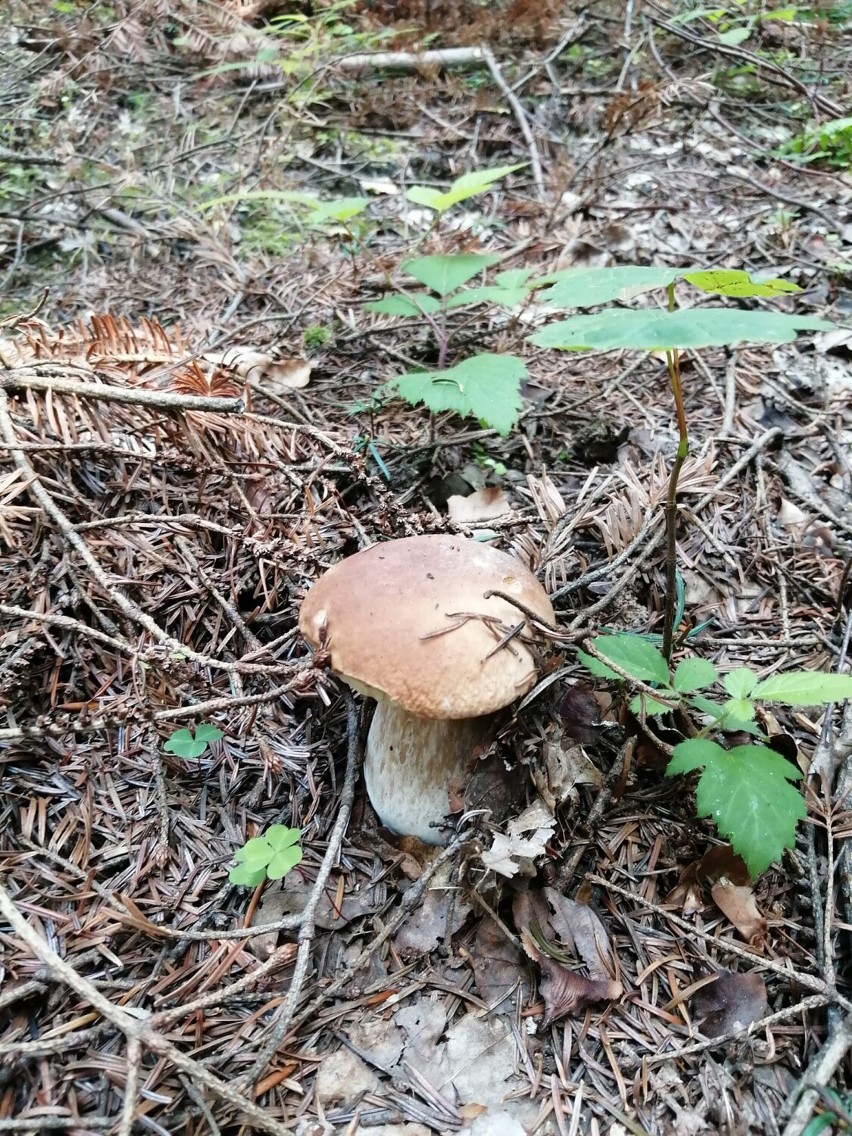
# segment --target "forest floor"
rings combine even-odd
[[[396,399],[379,388],[415,364],[436,362],[430,322],[369,313],[411,253],[492,252],[504,270],[639,265],[741,269],[783,277],[803,289],[766,305],[835,321],[841,329],[783,344],[684,352],[681,363],[692,450],[681,477],[677,558],[685,589],[680,652],[766,673],[843,667],[850,631],[846,570],[852,551],[852,368],[852,128],[819,138],[819,125],[841,119],[852,95],[852,6],[740,5],[680,21],[684,4],[530,0],[278,5],[249,0],[29,4],[11,0],[0,15],[5,51],[0,67],[0,317],[0,699],[0,1132],[422,1136],[608,1133],[803,1133],[852,1131],[850,998],[852,720],[850,714],[779,710],[770,722],[801,769],[808,814],[795,846],[753,883],[694,805],[694,781],[664,777],[666,761],[616,696],[599,725],[575,691],[591,681],[570,646],[560,648],[536,694],[506,719],[466,794],[446,848],[431,849],[378,828],[359,776],[363,706],[314,661],[297,630],[304,592],[335,561],[376,541],[428,532],[490,537],[536,569],[564,627],[659,632],[665,586],[663,502],[678,435],[664,357],[632,351],[558,353],[530,345],[544,305],[470,307],[451,316],[451,359],[477,348],[524,358],[521,418],[508,433]],[[300,828],[304,859],[280,881],[253,889],[228,882],[236,851],[274,823]],[[442,189],[471,169],[520,166],[440,218],[405,195],[413,185]],[[540,843],[513,879],[486,869],[480,854],[529,807]],[[468,48],[459,67],[350,57],[426,48]],[[563,945],[561,963],[530,947],[531,909]],[[603,970],[609,997],[571,999],[571,979]],[[179,729],[216,727],[193,758]],[[286,190],[339,204],[315,216]],[[369,204],[347,220],[339,200],[357,197]]]

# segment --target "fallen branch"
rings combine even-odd
[[[139,405],[164,410],[191,411],[208,411],[221,413],[240,414],[246,409],[244,399],[196,395],[189,395],[127,386],[123,387],[92,382],[81,382],[46,372],[47,366],[44,362],[37,365],[22,365],[5,372],[0,371],[0,388],[6,391],[28,389],[61,393],[89,399]]]
[[[373,70],[390,70],[413,71],[423,68],[434,68],[445,69],[457,67],[478,67],[486,63],[484,51],[482,47],[463,47],[431,50],[423,52],[409,52],[403,51],[366,53],[340,57],[334,61],[334,66],[344,71]]]

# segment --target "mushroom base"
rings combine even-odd
[[[461,790],[469,774],[475,748],[486,739],[492,715],[472,719],[450,720],[427,719],[411,714],[394,701],[384,699],[378,701],[367,738],[364,771],[367,792],[374,809],[383,825],[400,834],[416,836],[425,843],[436,845],[447,844],[447,839],[438,826],[450,811],[449,793],[451,786],[457,791]]]

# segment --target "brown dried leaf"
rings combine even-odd
[[[553,812],[557,806],[577,796],[575,787],[580,784],[590,784],[600,788],[602,781],[602,776],[580,745],[569,742],[559,727],[554,727],[545,744],[543,768],[539,766],[532,769],[532,778],[543,800]]]
[[[756,972],[738,973],[721,968],[714,983],[702,988],[696,998],[697,1025],[707,1037],[717,1037],[744,1029],[766,1015],[768,1004],[766,987],[763,978]]]
[[[517,1000],[508,996],[518,989],[520,1003],[528,1000],[530,984],[523,952],[509,940],[492,919],[485,917],[479,923],[474,944],[469,960],[473,968],[475,984],[480,997],[496,1013],[514,1014]]]
[[[426,954],[443,945],[448,945],[448,940],[462,926],[470,911],[470,904],[464,902],[458,889],[451,879],[452,865],[446,862],[436,873],[423,899],[403,925],[395,939],[395,947],[399,952]]]
[[[736,885],[726,878],[722,878],[712,885],[711,893],[716,904],[732,923],[747,942],[757,951],[762,951],[764,946],[767,924],[766,918],[759,912],[753,890],[750,886]]]
[[[597,728],[601,720],[600,707],[592,685],[584,682],[578,682],[566,689],[560,709],[565,735],[582,745],[590,745],[597,739],[599,732]]]
[[[615,960],[605,928],[597,915],[590,907],[567,898],[551,887],[539,892],[522,894],[516,898],[514,909],[515,922],[521,931],[522,943],[529,956],[539,963],[542,973],[540,991],[546,1005],[545,1026],[596,1001],[620,997],[623,992],[622,983],[611,976],[616,973]],[[550,957],[534,940],[531,933],[534,923],[544,939],[558,953],[572,952],[580,956],[589,971],[588,979],[574,971],[564,963]]]
[[[466,496],[454,495],[446,499],[449,518],[458,524],[467,524],[475,522],[492,520],[509,512],[511,507],[503,490],[499,487],[484,487]]]
[[[620,997],[622,990],[621,984],[610,980],[596,981],[579,974],[540,951],[527,931],[521,931],[523,946],[530,958],[537,962],[541,970],[539,992],[545,1004],[545,1013],[541,1027],[546,1029],[555,1022],[584,1009],[594,1002]]]

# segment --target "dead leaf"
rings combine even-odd
[[[249,925],[259,926],[279,921],[289,913],[292,900],[280,890],[267,887]],[[280,931],[271,931],[255,936],[247,941],[247,949],[259,959],[264,960],[270,957],[277,947]]]
[[[312,368],[308,361],[298,357],[282,360],[275,360],[271,354],[240,346],[234,346],[223,352],[208,352],[201,357],[206,361],[233,371],[247,382],[263,379],[280,388],[300,389],[308,385]]]
[[[544,802],[554,813],[558,806],[577,798],[576,785],[589,784],[599,788],[602,784],[602,775],[579,744],[574,744],[566,739],[561,728],[555,726],[545,742],[543,767],[537,766],[532,769],[532,779]]]
[[[715,903],[733,924],[746,941],[757,951],[763,951],[767,925],[766,919],[760,912],[751,886],[737,885],[723,877],[711,886],[711,893]]]
[[[700,859],[691,863],[681,874],[677,884],[666,897],[666,902],[679,905],[685,917],[703,909],[704,905],[701,894],[702,885],[713,884],[723,878],[734,884],[745,886],[750,883],[750,875],[743,859],[735,854],[730,844],[722,844],[713,847]]]
[[[511,507],[501,487],[484,487],[466,496],[452,495],[447,500],[447,508],[450,519],[458,524],[464,524],[492,520],[509,512]]]
[[[534,872],[531,862],[544,852],[546,845],[555,832],[555,819],[543,803],[539,801],[531,805],[518,817],[509,822],[507,835],[495,833],[491,848],[482,852],[481,859],[486,867],[510,879],[524,869],[523,874],[531,876]]]
[[[708,1037],[717,1037],[742,1030],[766,1015],[768,1005],[767,992],[763,978],[756,972],[738,973],[720,969],[715,981],[702,989],[697,995],[695,1004],[697,1023],[703,1034]]]
[[[422,901],[415,909],[397,934],[395,940],[396,949],[401,952],[426,954],[447,943],[448,939],[462,926],[470,911],[470,904],[464,901],[457,884],[452,882],[452,864],[446,863],[438,869]]]
[[[589,745],[595,742],[600,734],[598,728],[601,720],[600,707],[593,686],[584,682],[578,682],[566,689],[560,709],[564,732],[568,737],[582,745]]]
[[[373,913],[376,909],[370,900],[368,890],[344,893],[338,904],[335,889],[330,883],[324,891],[316,913],[316,925],[325,930],[338,930],[357,917]],[[313,882],[305,876],[300,868],[296,868],[287,875],[276,890],[268,888],[272,895],[280,895],[280,901],[276,901],[276,911],[280,906],[281,916],[301,913],[312,892]],[[258,923],[268,921],[259,918]],[[264,904],[268,900],[265,893]]]
[[[514,1014],[518,1002],[522,1003],[528,1000],[530,989],[527,964],[523,952],[510,940],[491,918],[486,917],[480,920],[472,950],[467,957],[473,969],[476,988],[481,999],[488,1004],[490,1011],[500,1014]],[[519,991],[517,999],[508,997],[515,991]]]
[[[545,1002],[545,1026],[596,1001],[618,998],[623,992],[622,983],[612,976],[616,973],[615,960],[606,930],[596,913],[589,907],[563,896],[553,888],[546,888],[540,892],[527,892],[517,897],[513,908],[516,925],[520,928],[524,950],[539,964],[542,974],[540,993]],[[576,972],[562,960],[552,957],[554,953],[579,955],[589,972],[588,978]]]

